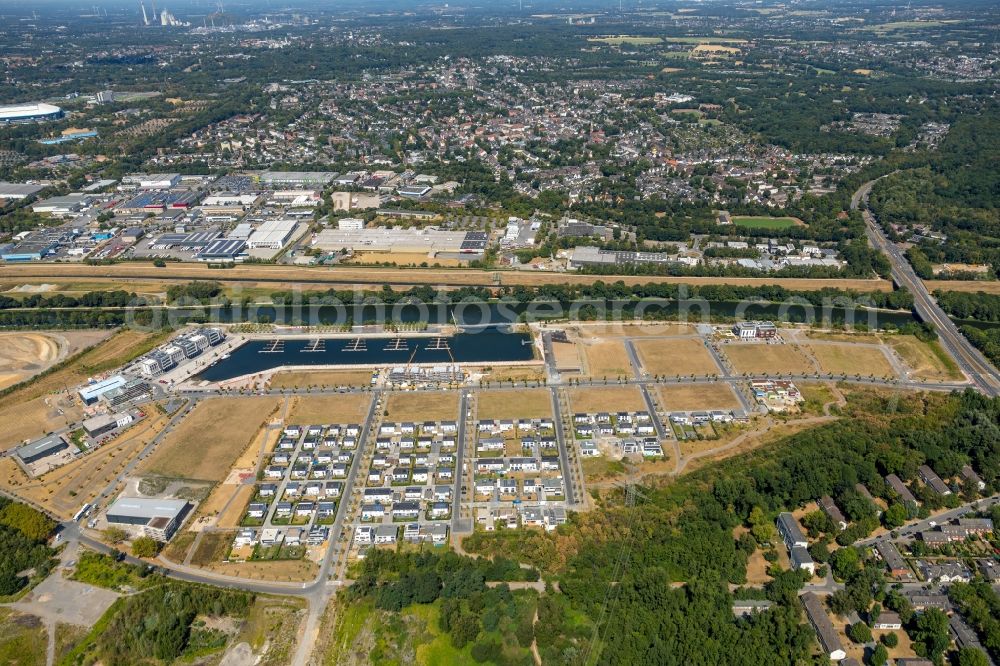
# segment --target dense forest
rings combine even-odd
[[[33,578],[40,580],[47,576],[55,562],[54,557],[55,551],[48,546],[47,542],[56,524],[45,516],[29,506],[0,497],[0,596],[13,595],[27,586],[30,581],[22,573],[33,569]]]
[[[465,540],[464,547],[471,552],[506,554],[559,576],[560,588],[571,604],[598,623],[602,664],[791,663],[808,658],[811,633],[800,625],[795,592],[803,582],[797,574],[778,575],[763,591],[778,606],[749,620],[734,620],[728,608],[732,598],[725,584],[744,584],[747,559],[759,546],[765,548],[776,512],[794,509],[827,494],[851,503],[865,529],[842,533],[841,546],[864,536],[879,523],[865,518],[866,508],[849,495],[859,481],[891,505],[883,519],[887,525],[908,510],[882,480],[888,472],[912,480],[924,461],[946,478],[970,462],[993,489],[1000,485],[1000,403],[970,391],[952,396],[889,396],[870,391],[852,394],[844,419],[790,436],[776,445],[702,469],[675,482],[641,490],[634,507],[619,500],[607,502],[600,510],[577,515],[553,534],[505,531],[478,533]],[[879,573],[855,560],[842,560],[853,548],[831,561],[848,586],[831,601],[838,613],[861,609],[886,595]],[[742,525],[751,529],[736,539],[732,531]],[[928,627],[928,655],[934,644]]]
[[[923,235],[910,259],[921,278],[931,278],[931,264],[960,263],[987,265],[994,276],[1000,271],[1000,175],[1000,107],[992,104],[979,114],[963,116],[955,122],[938,150],[931,154],[923,167],[899,171],[878,182],[872,190],[871,207],[885,228],[896,239],[908,239],[915,228],[937,232],[937,237]],[[952,277],[984,277],[958,270]],[[906,228],[910,233],[897,233],[893,227]]]

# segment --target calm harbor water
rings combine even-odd
[[[506,362],[533,360],[533,350],[530,335],[522,333],[508,333],[496,328],[487,328],[447,337],[333,338],[255,340],[238,347],[228,358],[220,360],[200,373],[197,378],[209,381],[222,381],[283,366],[326,365],[391,366],[412,363],[430,364]]]

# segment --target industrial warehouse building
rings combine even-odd
[[[273,220],[262,223],[251,235],[247,241],[247,248],[252,249],[270,249],[279,250],[287,244],[295,230],[297,223],[293,220]]]
[[[481,232],[447,231],[428,229],[403,229],[385,228],[341,229],[326,229],[317,234],[312,246],[325,251],[338,251],[344,247],[353,252],[402,253],[426,253],[432,255],[443,253],[479,254],[483,252],[487,243],[485,235]]]
[[[82,427],[89,437],[94,438],[116,429],[131,424],[134,420],[131,414],[124,412],[98,415],[82,422]]]
[[[43,103],[36,103],[32,104],[27,104],[0,106],[0,123],[21,123],[37,121],[53,120],[63,117],[64,113],[62,109],[54,105]]]
[[[0,181],[0,200],[20,200],[31,196],[44,189],[44,185],[10,183],[5,181]]]
[[[120,497],[107,510],[107,522],[111,525],[126,526],[134,531],[161,541],[167,541],[182,523],[192,507],[187,501],[174,499],[157,499],[126,497]]]
[[[44,458],[69,448],[67,443],[60,435],[53,435],[48,437],[17,448],[14,453],[24,464],[30,464]]]
[[[79,395],[82,401],[86,404],[93,404],[106,393],[114,389],[123,387],[126,383],[126,379],[120,375],[116,375],[88,385],[79,390]]]

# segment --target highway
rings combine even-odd
[[[852,196],[851,210],[862,208],[869,240],[873,247],[882,251],[888,258],[892,267],[892,278],[897,285],[907,288],[913,296],[915,313],[924,321],[933,325],[944,347],[977,388],[987,395],[993,397],[1000,395],[1000,373],[989,362],[961,333],[932,297],[899,248],[889,240],[868,207],[868,199],[875,180],[863,184]]]

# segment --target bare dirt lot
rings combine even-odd
[[[164,339],[167,334],[143,332],[125,329],[68,361],[66,365],[34,380],[0,398],[0,421],[4,426],[0,431],[0,448],[9,448],[31,438],[35,438],[79,420],[83,414],[82,408],[72,389],[91,377],[114,368],[147,351]]]
[[[297,388],[315,386],[329,387],[348,386],[370,386],[371,376],[371,371],[333,371],[283,371],[275,373],[270,380],[270,387],[275,388]]]
[[[816,372],[813,366],[797,345],[785,344],[746,344],[734,343],[720,346],[722,350],[730,360],[736,372],[740,373],[761,374],[802,374]]]
[[[144,473],[177,478],[186,478],[216,482],[225,479],[236,460],[275,413],[281,401],[272,397],[222,397],[203,400],[160,444],[143,467]]]
[[[895,373],[884,353],[878,348],[853,344],[814,344],[805,346],[815,356],[822,370],[828,373],[869,376],[882,377],[894,377]]]
[[[344,424],[361,422],[367,414],[372,397],[363,393],[347,393],[343,394],[320,396],[294,396],[286,418],[286,423],[303,425],[316,424],[332,424],[337,423]]]
[[[525,390],[497,391],[479,391],[478,398],[478,419],[544,418],[552,416],[551,392],[544,389],[527,389]]]
[[[739,401],[728,383],[713,383],[711,384],[682,385],[672,386],[667,385],[657,387],[660,404],[665,411],[689,411],[719,409],[727,410],[740,407]]]
[[[391,393],[386,401],[386,420],[393,421],[457,420],[458,416],[458,394],[453,392],[445,393],[434,392],[434,393]]]
[[[651,375],[683,376],[695,374],[699,376],[721,374],[721,372],[701,339],[685,339],[643,339],[633,342],[644,370]]]
[[[639,388],[635,386],[624,386],[614,385],[605,387],[595,387],[568,389],[571,411],[587,413],[622,411],[646,411],[646,405]]]
[[[0,337],[0,389],[13,385],[44,370],[56,361],[59,356],[61,346],[59,339],[54,336],[38,333],[2,333]]]

